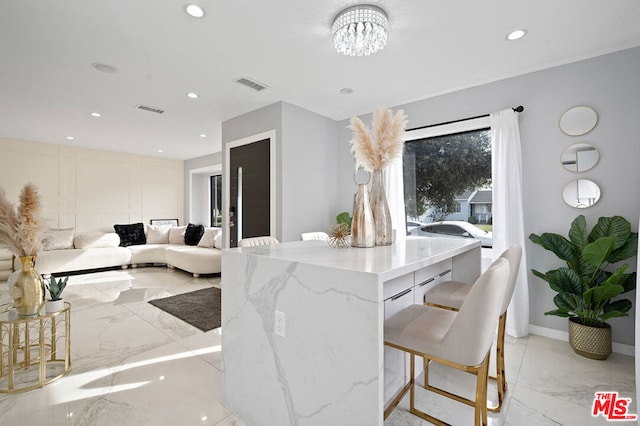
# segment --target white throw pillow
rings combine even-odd
[[[75,230],[74,228],[68,228],[64,229],[47,229],[45,232],[43,242],[43,249],[46,251],[52,250],[69,249],[73,249],[73,242]]]
[[[172,244],[178,244],[185,245],[184,237],[185,235],[186,230],[186,226],[180,226],[178,227],[171,227],[169,231],[169,243]]]
[[[146,244],[169,244],[169,232],[171,227],[170,223],[165,225],[146,225]]]
[[[197,247],[213,248],[215,243],[215,239],[222,229],[213,227],[205,228],[204,233],[199,242]]]
[[[218,249],[222,249],[222,232],[219,232],[214,241],[214,247]]]
[[[120,237],[114,232],[101,232],[98,231],[94,232],[89,232],[77,233],[74,238],[74,245],[76,249],[103,248],[118,247],[120,243]]]

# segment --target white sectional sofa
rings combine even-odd
[[[12,256],[11,252],[5,249],[0,249],[0,281],[6,280],[12,272]]]
[[[35,268],[42,274],[63,273],[113,267],[135,267],[145,264],[165,264],[171,268],[178,268],[192,273],[195,278],[202,274],[221,273],[220,228],[207,228],[198,246],[186,245],[184,241],[184,227],[171,228],[172,240],[165,243],[153,243],[159,239],[149,238],[150,243],[120,247],[121,237],[115,233],[98,232],[74,233],[71,241],[68,234],[73,233],[72,229],[48,231],[48,235],[57,234],[58,241],[47,245],[45,240],[45,249],[39,253]],[[19,259],[14,259],[14,269],[21,269]],[[147,225],[146,233],[150,234],[152,227]]]

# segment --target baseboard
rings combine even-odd
[[[568,342],[569,338],[568,336],[568,332],[529,324],[529,333],[537,335],[563,341]],[[635,346],[619,343],[613,342],[612,347],[613,352],[629,356],[635,356]]]

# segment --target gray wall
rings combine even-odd
[[[526,108],[520,115],[520,128],[523,154],[525,229],[527,236],[531,233],[554,232],[566,235],[571,222],[579,214],[584,214],[591,227],[600,216],[622,215],[631,222],[633,231],[637,231],[640,203],[637,186],[640,181],[640,168],[637,164],[640,154],[640,47],[546,70],[395,107],[404,109],[408,117],[410,128],[484,114],[520,105]],[[354,188],[352,184],[353,162],[348,143],[351,137],[348,120],[338,122],[338,208],[351,210]],[[544,312],[554,308],[552,298],[554,294],[546,284],[529,273],[530,305],[530,324],[566,331],[567,319],[544,315]],[[564,185],[578,176],[592,179],[600,185],[603,194],[600,202],[592,208],[579,210],[568,207],[561,199],[561,191]],[[577,175],[565,170],[560,163],[560,156],[563,149],[574,142],[590,142],[600,149],[601,161],[591,170]],[[558,121],[563,112],[575,105],[589,105],[598,112],[599,122],[593,131],[581,137],[566,136],[559,130]],[[609,320],[613,327],[613,341],[620,343],[634,345],[635,305],[630,317]],[[562,265],[554,256],[528,242],[527,248],[528,267],[544,271]],[[632,292],[628,297],[633,301],[636,295]],[[364,116],[365,122],[370,122],[370,116]],[[635,262],[631,261],[631,269],[635,269]]]
[[[335,121],[290,104],[283,103],[283,112],[282,139],[283,143],[282,158],[282,217],[284,225],[282,236],[284,241],[299,240],[301,232],[318,231],[327,231],[330,225],[334,223],[338,212],[335,190],[338,184],[335,158],[336,156],[337,130]]]
[[[274,129],[276,133],[276,155],[277,169],[276,178],[277,232],[276,236],[281,242],[299,240],[301,232],[319,230],[324,230],[331,224],[336,213],[335,208],[336,203],[335,190],[337,183],[335,160],[337,134],[335,121],[306,110],[284,102],[279,102],[226,121],[222,125],[222,142],[224,147],[229,142]],[[226,153],[223,148],[222,162],[224,167]],[[223,169],[223,176],[228,175]]]

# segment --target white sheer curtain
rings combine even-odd
[[[522,258],[517,281],[512,300],[508,310],[507,319],[507,333],[514,337],[522,337],[528,335],[529,315],[529,298],[528,291],[523,210],[522,169],[522,155],[517,113],[510,109],[490,114],[492,145],[493,216],[493,243],[494,257],[498,256],[506,249],[515,244],[519,245],[523,248]]]
[[[406,238],[406,220],[404,200],[403,168],[402,161],[402,157],[398,157],[387,167],[383,171],[384,183],[385,191],[389,207],[392,220],[392,228],[395,232],[396,236],[396,240],[402,240]]]

